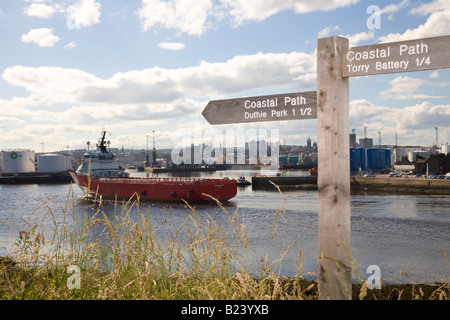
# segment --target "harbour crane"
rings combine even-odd
[[[150,167],[149,154],[148,139],[148,135],[146,135],[146,148],[145,159],[146,159],[144,163],[145,168],[146,167]]]
[[[157,154],[155,144],[155,132],[154,129],[152,133],[153,135],[153,145],[152,156],[153,160],[152,167],[157,167],[157,164],[156,160]]]

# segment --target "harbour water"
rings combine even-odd
[[[352,195],[351,202],[352,244],[351,253],[358,271],[358,275],[364,280],[371,276],[365,272],[370,265],[378,265],[384,283],[429,283],[450,281],[450,264],[448,258],[450,251],[450,196],[392,195],[372,195]],[[238,195],[223,206],[231,214],[238,212],[245,226],[245,231],[249,241],[249,260],[253,269],[258,272],[260,257],[267,257],[272,261],[277,260],[289,248],[282,264],[277,266],[273,270],[284,276],[296,275],[298,265],[291,260],[298,258],[300,248],[303,265],[302,274],[304,278],[317,278],[318,234],[318,191],[311,190],[283,191],[253,190],[251,186],[238,187]],[[15,239],[20,230],[27,230],[35,224],[45,225],[47,230],[51,230],[53,225],[67,218],[67,203],[72,203],[72,193],[76,214],[95,212],[95,204],[80,199],[82,192],[74,185],[71,190],[69,184],[30,184],[28,185],[0,185],[0,255],[8,254],[10,239]],[[169,216],[172,224],[181,225],[191,211],[183,204],[151,203],[142,203],[139,210],[151,212],[153,224],[162,224]],[[214,204],[195,205],[196,214],[205,219],[211,218],[225,225],[227,218],[223,209]],[[236,178],[242,174],[249,178],[255,172],[230,170],[196,174],[205,177],[223,177]],[[104,203],[105,211],[111,217],[114,213],[114,203]],[[274,218],[278,208],[276,238],[273,237]],[[146,173],[133,172],[132,175],[146,175]]]

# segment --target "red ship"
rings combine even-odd
[[[224,201],[231,199],[237,194],[237,181],[225,178],[217,179],[189,178],[146,178],[130,177],[115,159],[114,154],[108,151],[106,145],[105,136],[106,132],[104,130],[95,151],[85,153],[83,162],[76,171],[70,171],[70,175],[74,181],[88,197],[102,197],[102,199],[129,199],[133,197],[137,197],[141,200],[176,201],[198,202],[213,201],[217,200]]]

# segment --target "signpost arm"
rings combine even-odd
[[[318,108],[317,112],[318,126],[318,191],[319,201],[318,205],[319,213],[319,273],[320,299],[351,299],[351,258],[350,187],[349,140],[349,79],[342,77],[342,55],[348,48],[348,39],[340,37],[330,37],[328,38],[318,39],[317,52],[317,98]]]

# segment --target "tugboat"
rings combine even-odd
[[[226,178],[218,179],[186,178],[149,178],[131,177],[115,159],[114,154],[107,149],[105,139],[106,131],[103,131],[96,150],[85,152],[83,161],[76,171],[73,170],[69,172],[73,180],[89,198],[102,197],[102,199],[129,199],[133,197],[137,197],[141,200],[147,200],[179,202],[183,201],[192,202],[208,202],[217,200],[226,201],[234,197],[237,192],[237,181]]]

